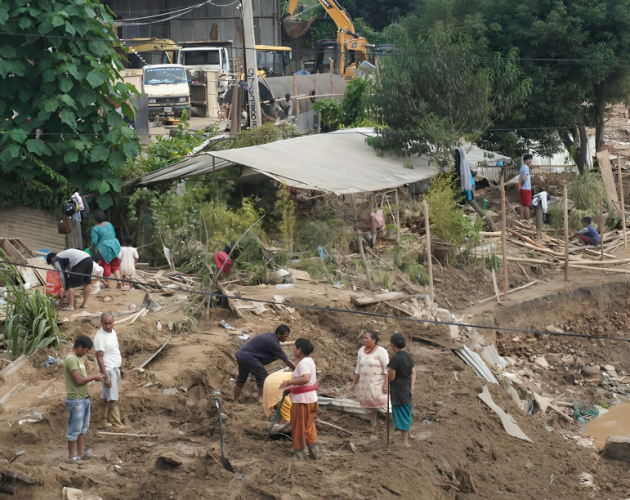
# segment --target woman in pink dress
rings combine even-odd
[[[386,349],[377,345],[378,341],[378,333],[372,330],[366,330],[363,339],[363,347],[359,350],[352,388],[353,391],[358,384],[358,396],[360,405],[365,408],[372,411],[369,413],[371,425],[375,427],[377,420],[377,410],[387,404],[387,396],[388,387],[387,378],[389,359]]]

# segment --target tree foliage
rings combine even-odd
[[[507,139],[504,133],[496,132],[490,139],[498,144],[505,139],[507,143],[516,146],[522,137],[521,151],[538,144],[548,148],[559,137],[582,171],[588,157],[586,126],[597,126],[598,148],[602,145],[604,126],[604,112],[607,105],[626,99],[628,95],[628,78],[630,73],[624,60],[630,58],[630,0],[573,0],[569,2],[549,2],[545,0],[482,0],[472,3],[461,0],[420,0],[418,10],[423,30],[427,30],[439,23],[467,33],[477,46],[499,51],[517,48],[522,59],[520,64],[533,82],[533,92],[512,114],[495,123],[497,128],[520,128]],[[548,131],[525,131],[523,128],[550,127]]]
[[[482,132],[498,120],[503,119],[532,92],[531,80],[525,76],[516,60],[518,52],[514,50],[509,51],[510,60],[501,59],[500,54],[485,54],[486,58],[476,58],[478,50],[471,37],[457,33],[442,26],[423,34],[416,31],[417,22],[412,19],[404,23],[396,41],[396,56],[386,58],[375,81],[371,102],[376,119],[384,126],[378,130],[378,136],[369,141],[377,149],[404,155],[417,154],[430,154],[445,162],[462,136],[477,141]]]
[[[114,33],[111,11],[94,0],[44,0],[30,3],[24,0],[3,0],[0,4],[0,31],[12,34],[0,36],[0,155],[4,181],[0,190],[0,204],[24,204],[41,208],[55,208],[71,189],[98,193],[98,203],[104,210],[112,204],[111,193],[120,191],[117,173],[129,158],[135,158],[139,151],[136,133],[125,122],[123,115],[132,120],[135,113],[130,100],[135,89],[123,82],[119,74],[121,57],[114,49],[121,45]]]

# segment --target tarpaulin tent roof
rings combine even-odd
[[[123,186],[128,187],[152,184],[211,173],[214,167],[217,171],[239,165],[246,166],[243,181],[249,175],[260,173],[294,187],[312,189],[339,194],[376,191],[393,188],[425,179],[436,174],[438,169],[427,156],[413,157],[380,156],[366,142],[367,137],[374,134],[371,128],[341,130],[335,133],[319,134],[279,141],[268,144],[233,150],[209,152],[193,156],[175,164],[126,182]]]

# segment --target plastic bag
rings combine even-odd
[[[53,296],[59,297],[61,292],[63,289],[63,284],[59,275],[59,271],[46,271],[46,293]]]

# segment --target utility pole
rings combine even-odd
[[[241,0],[243,28],[245,48],[244,50],[245,58],[247,89],[249,108],[250,126],[251,130],[262,125],[262,120],[258,82],[258,77],[257,60],[255,46],[255,38],[253,16],[253,0]]]

